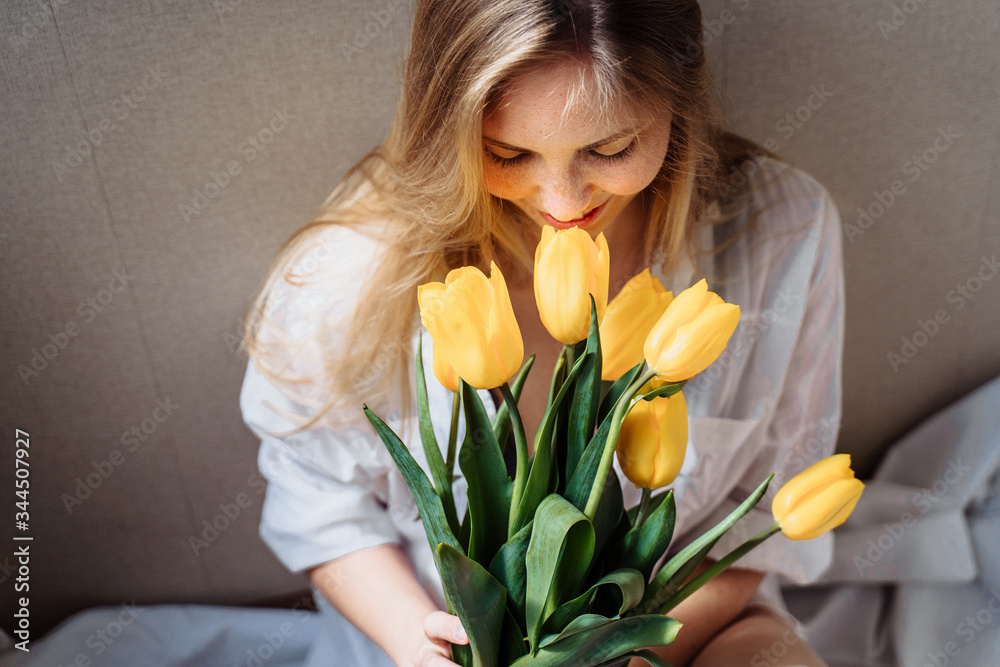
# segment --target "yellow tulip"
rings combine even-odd
[[[702,280],[685,290],[674,299],[653,327],[645,341],[643,350],[645,359],[660,378],[667,381],[676,382],[689,379],[706,368],[721,354],[739,322],[740,306],[726,303],[716,294],[708,291],[706,281]]]
[[[615,298],[609,303],[600,327],[601,346],[603,358],[602,380],[615,381],[643,359],[643,344],[648,334],[674,298],[672,292],[666,290],[657,278],[652,275],[647,267],[642,272],[630,279]]]
[[[837,454],[821,461],[808,468],[791,479],[778,491],[772,502],[772,513],[784,534],[791,540],[805,540],[817,537],[842,524],[852,512],[866,485],[854,477],[854,472],[850,467],[851,460],[849,454]]]
[[[603,319],[608,300],[609,250],[602,232],[595,241],[583,229],[575,228],[557,231],[549,226],[545,226],[535,253],[534,266],[534,290],[541,321],[552,336],[564,344],[573,344],[586,338],[589,332],[591,308],[589,295],[593,295],[599,322]]]
[[[503,384],[517,371],[523,360],[523,341],[514,314],[506,284],[499,268],[491,261],[491,275],[489,279],[476,267],[462,267],[449,272],[444,283],[434,282],[418,287],[421,320],[434,341],[435,373],[439,378],[437,358],[439,352],[461,378],[477,389],[489,389]]]
[[[682,467],[685,455],[688,437],[687,409],[684,394],[680,392],[669,398],[659,397],[650,401],[640,400],[628,413],[623,422],[616,446],[616,453],[623,474],[639,488],[655,489],[672,483]]]

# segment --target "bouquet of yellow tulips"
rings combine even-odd
[[[460,616],[471,643],[452,647],[455,663],[475,667],[619,665],[636,656],[655,666],[667,664],[646,647],[670,644],[681,626],[665,614],[751,549],[780,530],[791,539],[813,539],[845,521],[865,486],[855,478],[846,454],[827,458],[789,481],[773,498],[775,524],[692,578],[714,544],[763,497],[773,474],[724,520],[668,560],[655,574],[652,569],[670,545],[676,513],[672,489],[654,496],[651,491],[671,484],[681,468],[687,443],[687,412],[681,388],[720,355],[739,322],[739,306],[726,303],[702,281],[674,297],[645,269],[608,305],[609,252],[603,233],[594,241],[584,230],[544,228],[535,256],[535,296],[544,326],[564,347],[552,378],[547,406],[530,455],[516,402],[534,358],[524,363],[523,343],[503,276],[493,263],[489,279],[474,266],[451,270],[444,283],[423,284],[418,291],[421,319],[433,339],[434,375],[456,394],[446,459],[437,444],[430,418],[421,352],[416,359],[419,430],[433,484],[395,433],[365,406],[365,411],[406,480],[420,512],[444,587],[450,613]],[[464,413],[466,429],[458,460],[468,483],[468,508],[459,521],[452,493],[458,413]],[[643,491],[639,506],[625,510],[617,476],[609,473],[616,453],[624,474]],[[491,422],[476,390],[499,387],[505,400]],[[512,430],[516,454],[516,475],[510,478],[502,455]]]

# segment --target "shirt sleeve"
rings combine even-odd
[[[293,572],[305,570],[362,549],[389,543],[401,544],[401,536],[392,521],[386,506],[385,469],[377,458],[377,444],[371,435],[359,429],[336,430],[327,425],[292,433],[297,425],[279,413],[304,413],[303,406],[292,401],[249,362],[241,395],[241,407],[245,422],[261,441],[258,458],[259,468],[268,482],[261,519],[260,535],[283,564]]]
[[[681,484],[685,489],[678,501],[678,540],[672,552],[706,532],[739,505],[772,472],[776,473],[763,499],[717,543],[710,556],[718,559],[773,524],[770,501],[783,483],[802,470],[833,453],[841,415],[841,368],[844,324],[843,285],[839,212],[824,188],[799,170],[765,161],[772,178],[760,177],[769,184],[756,195],[748,215],[757,216],[757,226],[745,234],[720,261],[728,263],[721,280],[723,298],[741,305],[741,321],[725,353],[708,370],[684,387],[690,410],[690,446],[698,463]],[[762,543],[735,564],[739,567],[779,573],[798,584],[813,581],[829,566],[832,556],[832,535],[828,534],[809,541],[791,541],[779,534]]]
[[[325,357],[348,327],[359,297],[358,286],[372,266],[378,244],[362,234],[341,228],[332,228],[315,236],[298,254],[293,269],[298,279],[277,282],[258,332],[259,353],[249,362],[239,401],[245,423],[261,441],[257,463],[268,483],[259,531],[262,538],[286,567],[296,573],[362,549],[402,541],[388,509],[388,460],[377,436],[367,425],[358,406],[357,414],[322,412],[331,397],[328,383],[323,378]]]

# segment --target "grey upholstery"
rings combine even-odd
[[[345,169],[381,140],[393,111],[400,61],[412,11],[410,0],[342,1],[83,2],[12,0],[0,4],[0,285],[0,350],[6,363],[0,378],[0,425],[9,462],[16,428],[31,433],[32,610],[36,633],[83,607],[127,601],[248,603],[300,590],[306,579],[286,573],[256,536],[263,487],[255,466],[256,441],[242,424],[237,399],[246,361],[237,351],[240,315],[280,244],[315,212]],[[997,144],[1000,6],[990,0],[943,3],[901,2],[893,25],[894,2],[862,0],[819,3],[706,0],[703,5],[712,35],[709,47],[732,126],[756,140],[775,139],[778,151],[828,185],[849,224],[900,181],[892,204],[857,235],[845,236],[848,296],[844,422],[840,445],[867,472],[891,441],[925,417],[1000,372],[1000,279],[985,281],[961,309],[952,290],[997,270],[980,266],[999,250]],[[3,463],[0,479],[3,535],[11,531],[13,466]],[[894,369],[887,356],[915,337],[924,344]],[[11,558],[0,553],[0,586],[11,586]],[[13,596],[0,596],[2,625],[8,630]],[[935,161],[918,173],[908,161],[926,151]],[[920,321],[936,335],[920,338]]]

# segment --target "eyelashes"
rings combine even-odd
[[[623,160],[629,156],[632,152],[636,143],[637,139],[634,138],[625,148],[613,154],[609,155],[598,153],[594,151],[590,151],[590,155],[602,161],[609,163],[614,163]]]
[[[527,154],[519,154],[511,158],[504,158],[495,154],[487,148],[486,153],[491,161],[501,167],[508,167],[513,166],[523,161]]]
[[[634,149],[636,142],[635,138],[631,143],[623,149],[613,154],[609,155],[601,154],[594,150],[588,151],[588,156],[593,159],[606,164],[613,164],[621,161],[630,156]],[[512,167],[522,163],[525,159],[529,157],[529,153],[522,153],[510,158],[505,158],[497,155],[487,148],[486,153],[491,161],[501,167]]]

